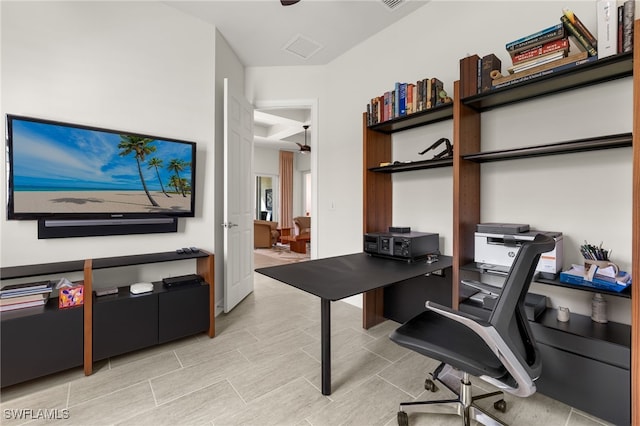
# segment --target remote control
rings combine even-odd
[[[186,248],[182,248],[183,252],[187,254],[190,254],[191,253],[191,249],[184,247]]]
[[[192,253],[198,253],[199,251],[199,249],[195,247],[191,247],[188,249],[190,249]]]
[[[184,254],[184,250],[182,249],[177,249],[176,252],[178,254]]]
[[[105,289],[97,290],[95,292],[96,296],[102,296],[116,294],[118,293],[118,288],[107,288],[109,289]]]

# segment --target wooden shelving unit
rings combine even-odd
[[[640,69],[640,37],[635,37],[634,52],[614,56],[525,82],[461,99],[459,81],[454,83],[453,104],[450,110],[428,111],[368,127],[365,113],[363,117],[364,186],[363,221],[364,232],[383,232],[392,224],[391,205],[392,198],[391,173],[448,166],[444,160],[440,163],[416,162],[379,167],[379,163],[391,161],[391,137],[393,133],[426,125],[451,118],[453,122],[454,155],[451,161],[453,168],[453,230],[452,307],[458,308],[460,278],[467,265],[472,264],[474,257],[474,233],[476,224],[480,222],[480,163],[632,146],[633,152],[632,253],[632,274],[640,274],[640,73],[632,71]],[[633,77],[633,125],[631,133],[611,135],[498,151],[482,151],[480,140],[481,113],[487,110],[626,77]],[[617,296],[630,298],[632,307],[631,327],[623,325],[619,327],[623,334],[631,330],[631,424],[640,424],[640,286],[632,285],[631,290]],[[367,328],[382,321],[383,304],[382,295],[378,292],[363,295],[363,326]],[[640,20],[635,20],[634,33],[640,35]],[[543,282],[550,285],[565,285],[554,280]]]

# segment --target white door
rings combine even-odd
[[[243,96],[235,92],[229,84],[229,80],[224,78],[224,174],[225,178],[224,195],[224,313],[229,312],[253,290],[253,181],[252,177],[253,145],[253,108]]]

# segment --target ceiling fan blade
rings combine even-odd
[[[297,3],[301,0],[280,0],[282,5],[285,6],[289,6]]]

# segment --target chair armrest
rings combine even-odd
[[[532,378],[528,374],[517,357],[497,331],[491,324],[473,315],[458,311],[439,304],[428,301],[424,304],[426,308],[463,325],[470,329],[482,339],[510,373],[518,385],[517,389],[507,385],[491,377],[483,376],[482,378],[490,383],[515,395],[524,397],[529,396],[534,393],[536,388]]]
[[[461,311],[454,310],[446,306],[442,305],[429,301],[424,304],[426,308],[458,322],[465,324],[466,321],[471,321],[480,325],[484,327],[491,327],[490,323],[483,319],[474,315]]]

